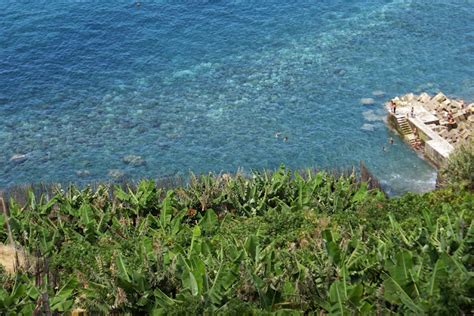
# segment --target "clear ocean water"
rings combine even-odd
[[[41,181],[86,183],[110,179],[109,171],[117,169],[131,177],[160,177],[193,172],[249,170],[278,167],[282,163],[293,168],[345,168],[363,160],[391,193],[428,190],[434,186],[435,170],[421,159],[385,127],[383,103],[391,97],[409,92],[443,92],[450,96],[474,101],[474,0],[392,0],[220,1],[142,1],[139,7],[134,2],[76,1],[0,1],[0,187]],[[139,155],[147,162],[137,167],[123,162],[125,155]],[[27,154],[27,160],[19,164],[9,160],[15,154]],[[374,98],[374,105],[362,105],[360,98]],[[395,138],[395,146],[387,145],[390,136]]]

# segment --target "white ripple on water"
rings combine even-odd
[[[381,180],[381,184],[386,187],[390,187],[392,191],[396,192],[400,192],[404,191],[406,187],[412,187],[415,191],[420,192],[426,192],[434,189],[436,181],[437,174],[433,171],[432,173],[426,174],[421,178],[414,178],[407,176],[407,174],[396,173],[394,172],[386,175],[385,179]]]

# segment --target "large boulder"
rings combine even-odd
[[[460,132],[458,136],[460,140],[464,140],[468,139],[471,133],[467,130],[464,130],[460,131]]]
[[[443,100],[445,101],[440,102],[442,107],[447,109],[451,103],[451,100],[447,99]]]
[[[409,103],[415,100],[416,98],[416,97],[413,93],[409,93],[401,97],[401,100]]]
[[[456,100],[452,100],[450,106],[452,109],[456,109],[458,110],[462,109],[462,103]]]
[[[426,103],[422,103],[424,104],[422,105],[430,111],[433,111],[437,109],[438,109],[439,105],[439,104],[430,100],[429,99]]]
[[[438,103],[440,103],[446,100],[448,98],[442,93],[440,92],[431,99],[435,101]]]
[[[418,98],[418,101],[425,104],[429,102],[431,99],[430,95],[425,92],[424,92],[420,94]]]
[[[467,106],[468,112],[471,112],[469,113],[474,114],[474,103],[472,103]]]
[[[453,117],[456,122],[465,121],[466,119],[465,115],[463,114],[465,113],[459,112],[455,114],[454,113]]]

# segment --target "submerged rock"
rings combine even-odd
[[[372,110],[369,110],[362,113],[362,114],[365,120],[372,122],[377,121],[383,121],[383,120],[385,116],[383,115],[379,115]]]
[[[113,178],[117,179],[121,178],[125,176],[125,173],[122,171],[118,169],[110,169],[108,173],[109,176]]]
[[[76,170],[76,175],[79,177],[86,177],[90,175],[90,171],[88,170]]]
[[[126,155],[128,156],[124,156],[122,160],[123,160],[124,163],[134,166],[140,166],[146,164],[146,162],[141,156],[135,155]]]
[[[378,97],[383,97],[385,94],[385,92],[381,90],[374,90],[372,93],[373,96]]]
[[[370,131],[374,131],[376,126],[377,125],[371,124],[369,124],[365,123],[367,124],[363,124],[361,128],[361,130]]]
[[[340,76],[344,76],[346,74],[346,70],[342,69],[336,69],[334,72],[334,74]]]
[[[22,163],[28,159],[28,156],[24,154],[15,154],[10,158],[10,162],[13,162],[18,164]]]
[[[366,105],[370,105],[376,102],[375,101],[373,98],[361,98],[360,101],[360,103]]]

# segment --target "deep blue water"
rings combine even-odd
[[[393,0],[351,1],[333,0],[315,1],[142,1],[139,8],[133,2],[63,1],[0,1],[0,187],[37,181],[86,182],[110,179],[109,170],[118,169],[133,177],[152,177],[222,170],[276,168],[281,162],[291,167],[342,168],[364,161],[391,191],[426,190],[433,187],[436,172],[388,130],[382,120],[384,113],[382,103],[391,97],[409,92],[435,92],[440,90],[452,97],[474,100],[474,1]],[[123,162],[123,157],[130,154],[143,156],[147,164],[134,167]],[[9,161],[13,154],[26,154],[28,159],[21,164]],[[359,99],[373,97],[375,105],[361,105]],[[274,136],[277,131],[289,137],[287,142]],[[387,138],[394,136],[396,144],[388,147]],[[383,97],[372,96],[377,89],[385,92]],[[78,177],[78,170],[87,170],[89,175]]]

